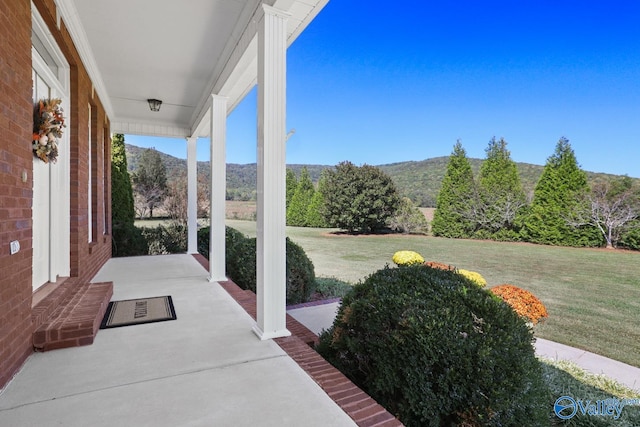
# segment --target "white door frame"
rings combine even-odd
[[[43,58],[36,48],[32,46],[32,68],[50,88],[52,98],[61,98],[66,127],[58,147],[58,158],[56,164],[48,164],[49,191],[50,196],[49,205],[50,209],[49,222],[48,266],[43,266],[47,271],[48,281],[55,282],[59,276],[70,276],[70,159],[69,135],[70,123],[70,67],[37,9],[32,2],[32,28],[34,36],[40,41],[40,49],[46,51],[47,61]],[[44,284],[33,281],[33,291]],[[34,235],[33,240],[41,237]],[[34,162],[42,161],[34,158]],[[56,65],[51,67],[52,63]]]

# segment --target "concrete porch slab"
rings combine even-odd
[[[208,272],[190,255],[163,256],[111,259],[94,278],[95,282],[110,281],[114,283],[114,300],[163,295],[172,295],[178,319],[173,321],[101,330],[91,346],[33,354],[22,369],[0,396],[0,425],[17,425],[24,426],[48,424],[71,426],[143,425],[156,426],[194,425],[284,426],[288,425],[327,426],[355,425],[352,421],[300,367],[274,341],[260,341],[251,330],[254,321],[218,284],[207,282]]]

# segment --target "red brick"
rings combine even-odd
[[[62,300],[55,301],[44,309],[31,313],[31,244],[32,168],[33,158],[29,142],[32,130],[31,75],[31,2],[27,0],[0,0],[0,60],[2,67],[0,73],[0,166],[0,243],[18,239],[23,249],[14,257],[0,251],[0,311],[8,323],[0,336],[0,348],[6,348],[10,345],[22,346],[11,351],[19,357],[3,357],[0,361],[0,389],[16,371],[24,358],[31,350],[30,344],[34,328],[30,322],[41,324]],[[87,126],[81,125],[88,122],[87,102],[94,105],[93,124],[96,130],[92,146],[95,162],[91,167],[95,178],[93,206],[95,223],[102,224],[104,210],[109,214],[105,217],[110,220],[110,171],[109,122],[101,102],[92,92],[92,85],[64,23],[58,29],[56,3],[52,0],[34,0],[33,5],[38,9],[71,67],[71,90],[70,100],[71,128],[67,129],[70,136],[71,212],[71,264],[71,276],[87,282],[111,256],[111,238],[98,233],[90,254],[87,239],[87,195],[88,159]],[[80,322],[82,328],[94,328],[93,322]],[[27,170],[27,182],[22,183],[21,170]]]
[[[364,427],[380,427],[384,426],[388,427],[397,426],[403,426],[394,416],[389,413],[385,411],[368,418],[362,419],[358,421],[358,425]]]
[[[376,403],[369,403],[368,405],[364,406],[356,411],[350,412],[350,417],[351,416],[356,420],[364,420],[371,417],[387,412],[383,407]]]

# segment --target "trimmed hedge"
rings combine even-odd
[[[137,227],[131,223],[114,223],[112,227],[112,253],[113,257],[122,257],[148,255],[149,245],[143,233],[142,229]]]
[[[317,351],[408,426],[478,425],[487,426],[539,426],[549,424],[548,392],[543,382],[541,367],[534,354],[532,333],[523,320],[503,302],[464,277],[453,272],[421,266],[381,269],[358,284],[344,298],[333,326],[321,335]]]
[[[184,253],[187,251],[187,229],[185,225],[175,223],[166,226],[162,225],[155,227],[145,227],[141,228],[142,235],[148,243],[148,254],[153,255]]]
[[[227,226],[225,230],[225,242],[226,247],[225,260],[226,273],[239,287],[256,292],[257,287],[256,246],[256,238],[248,238],[239,231]],[[293,242],[287,236],[286,241],[286,304],[295,304],[308,301],[315,290],[315,272],[313,264],[301,247]],[[201,254],[209,258],[209,227],[198,230],[198,249]]]
[[[337,298],[342,298],[352,289],[353,285],[345,281],[338,279],[334,277],[316,277],[316,287],[315,291],[322,299]]]

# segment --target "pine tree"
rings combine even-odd
[[[514,239],[518,237],[515,228],[515,220],[526,204],[526,199],[515,162],[511,159],[509,150],[507,148],[507,143],[502,137],[499,141],[494,138],[490,141],[486,151],[487,156],[480,169],[478,184],[478,197],[476,201],[475,217],[481,237],[487,237],[503,239]]]
[[[292,169],[287,168],[286,173],[286,208],[288,208],[295,192],[298,182],[295,174]]]
[[[296,189],[287,210],[287,225],[298,226],[306,226],[307,224],[306,218],[308,208],[315,192],[314,187],[309,175],[307,168],[303,167]]]
[[[114,134],[112,140],[111,156],[112,198],[112,221],[113,225],[133,225],[135,217],[134,202],[131,180],[129,175],[125,148],[124,134]]]
[[[535,188],[532,204],[524,221],[522,234],[526,240],[536,243],[573,246],[596,246],[602,243],[595,228],[588,226],[576,227],[569,225],[571,214],[589,190],[586,173],[579,166],[574,152],[567,139],[563,137],[557,143],[554,154],[548,158],[540,178]]]
[[[473,172],[465,151],[459,140],[454,147],[447,166],[447,170],[443,179],[440,191],[437,197],[435,214],[431,224],[433,235],[438,236],[456,238],[469,237],[474,228],[471,219],[472,207],[474,195],[474,183]]]
[[[306,221],[307,226],[321,228],[328,227],[327,223],[322,213],[325,200],[324,194],[326,181],[326,174],[323,173],[320,178],[316,189],[311,200],[307,210]]]

